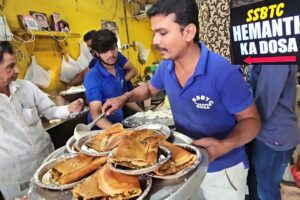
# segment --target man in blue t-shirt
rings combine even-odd
[[[131,79],[133,78],[137,75],[137,71],[133,64],[120,52],[118,51],[116,63],[123,69],[125,74],[125,78],[128,90],[131,91],[133,88],[133,84],[132,86]],[[89,70],[90,69],[96,65],[98,59],[94,57],[91,59],[88,67],[86,68],[72,80],[69,84],[70,87],[78,85],[82,83],[85,76]],[[88,31],[84,36],[83,39],[89,49],[91,50],[91,46],[92,40],[94,36],[97,31],[95,30],[90,30],[92,31]]]
[[[247,79],[252,90],[258,110],[262,119],[262,128],[256,139],[251,142],[249,152],[251,160],[251,167],[249,173],[249,195],[251,200],[281,200],[280,189],[280,183],[284,172],[295,148],[299,141],[299,130],[297,124],[297,116],[295,112],[296,88],[296,82],[297,66],[287,65],[257,65],[248,67]]]
[[[89,70],[84,80],[84,85],[86,90],[86,94],[87,100],[89,104],[90,112],[88,118],[88,122],[100,115],[101,113],[102,104],[109,98],[119,96],[128,91],[126,83],[125,76],[124,72],[120,65],[116,62],[118,54],[117,43],[117,39],[113,32],[108,30],[101,30],[96,32],[91,45],[92,49],[97,60],[93,68]],[[113,124],[118,122],[122,122],[123,118],[123,114],[122,109],[117,109],[115,113],[97,122],[96,126],[101,129],[106,129]],[[132,109],[135,105],[136,111],[142,111],[142,109],[135,103],[130,102]]]
[[[208,152],[210,160],[208,171],[200,187],[202,198],[209,199],[221,199],[240,200],[245,198],[248,167],[248,161],[244,145],[256,137],[260,128],[260,119],[251,93],[244,80],[239,67],[230,65],[226,59],[208,50],[204,44],[199,42],[198,13],[198,7],[194,0],[159,0],[147,12],[151,22],[151,28],[154,34],[153,43],[160,52],[163,59],[154,75],[149,82],[119,97],[107,100],[103,107],[103,111],[109,114],[129,101],[140,101],[156,94],[161,90],[165,90],[169,99],[175,122],[176,130],[194,139],[193,145],[205,147]]]

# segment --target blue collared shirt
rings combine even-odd
[[[84,85],[86,90],[86,98],[89,103],[95,101],[101,101],[103,105],[109,97],[110,98],[119,96],[127,92],[127,87],[125,81],[125,76],[124,72],[120,66],[116,62],[115,66],[116,72],[116,76],[113,75],[105,69],[103,65],[98,61],[93,68],[89,70],[89,71],[85,77],[84,81]],[[122,122],[123,118],[123,114],[122,109],[118,109],[111,115],[107,118],[113,123]],[[88,123],[91,119],[90,113],[88,117]]]
[[[255,102],[262,119],[262,128],[257,138],[262,141],[271,148],[278,151],[283,151],[293,149],[299,142],[299,130],[297,124],[297,117],[295,111],[296,89],[296,82],[297,66],[287,65],[255,65],[253,66],[248,66],[248,70],[247,79],[255,97]]]
[[[120,52],[118,52],[117,57],[116,64],[122,68],[125,74],[125,70],[124,67],[125,65],[128,61],[126,57]],[[94,67],[98,60],[95,56],[90,62],[88,67],[90,68],[90,69]],[[128,91],[131,91],[133,89],[133,85],[132,85],[131,81],[128,81],[126,82]]]
[[[188,79],[183,88],[179,84],[178,80],[175,73],[174,64],[173,60],[165,60],[161,62],[157,70],[151,80],[151,84],[156,88],[162,90],[164,89],[169,99],[177,131],[181,132],[194,139],[199,139],[205,137],[213,137],[219,139],[225,138],[233,129],[237,123],[236,121],[235,114],[242,111],[250,106],[253,102],[253,97],[244,80],[241,72],[238,66],[233,66],[224,58],[219,55],[209,51],[203,43],[199,43],[201,50],[201,55],[193,75]],[[227,168],[244,161],[246,165],[248,162],[244,146],[235,149],[223,156],[210,163],[209,168],[209,172],[218,171]]]

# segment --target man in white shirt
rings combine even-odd
[[[16,65],[16,60],[13,54],[12,46],[7,42],[0,42],[0,142],[0,190],[5,200],[9,200],[21,195],[26,194],[29,184],[30,179],[43,160],[54,148],[49,135],[43,128],[40,116],[41,115],[49,119],[60,118],[67,118],[73,112],[80,112],[83,107],[83,100],[79,99],[66,106],[57,106],[37,87],[29,81],[21,80],[16,80],[19,72],[19,70]]]

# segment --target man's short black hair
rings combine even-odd
[[[88,42],[87,41],[92,39],[94,36],[96,32],[96,30],[90,30],[92,31],[88,31],[88,32],[84,34],[83,38],[84,42]]]
[[[92,40],[91,46],[92,50],[99,52],[99,53],[103,53],[115,48],[117,44],[117,38],[113,32],[107,29],[103,29],[96,32]]]
[[[195,1],[196,0],[158,0],[147,12],[148,17],[150,18],[157,15],[161,15],[168,16],[168,15],[173,13],[176,17],[175,22],[177,23],[183,28],[191,23],[195,25],[197,29],[196,34],[194,38],[194,42],[198,42],[199,40],[199,28],[198,11],[198,7]]]
[[[4,53],[9,53],[7,54],[13,55],[13,50],[12,46],[9,42],[5,41],[1,42],[0,43],[0,62],[2,62]]]

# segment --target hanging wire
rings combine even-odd
[[[32,33],[33,32],[29,30],[31,37],[29,40],[25,40],[12,33],[12,40],[16,42],[17,43],[22,44],[32,42],[35,40],[35,35]],[[5,16],[1,9],[0,10],[0,14],[3,18],[2,18],[4,26],[5,31],[4,29],[5,38],[8,39],[9,36],[7,35],[6,34],[7,30],[6,29],[6,22],[4,18],[5,17]]]
[[[7,0],[1,0],[0,8],[0,12],[1,10],[2,12],[5,7],[7,3]]]
[[[59,39],[54,36],[56,35],[53,35],[51,31],[46,30],[53,39],[59,42],[64,42],[67,38],[66,32],[61,32],[64,34],[64,38],[63,39]]]
[[[116,5],[115,10],[113,16],[111,20],[114,20],[115,16],[116,18],[116,14],[118,7],[118,0],[116,0]]]

